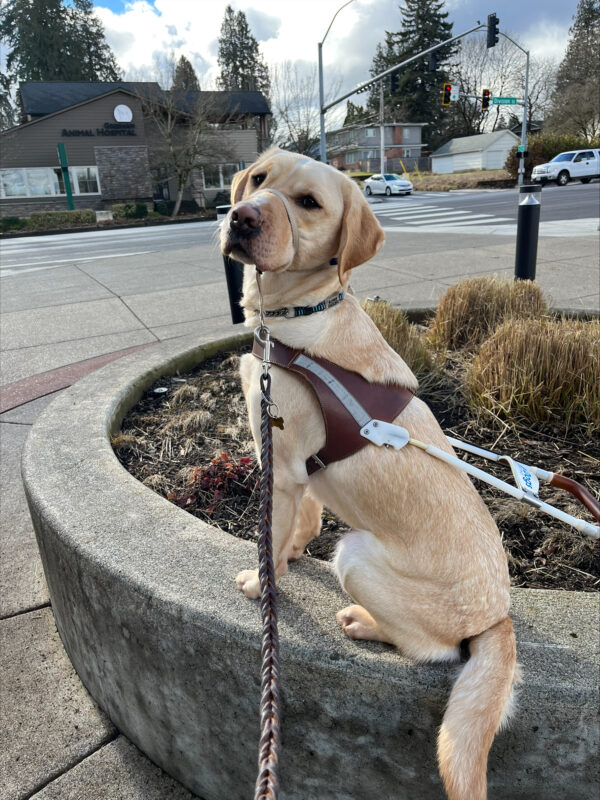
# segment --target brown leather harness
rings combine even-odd
[[[379,420],[392,423],[412,398],[414,393],[404,387],[398,385],[371,383],[357,373],[343,368],[323,358],[309,354],[302,350],[290,348],[277,340],[271,339],[270,362],[300,376],[310,384],[320,404],[326,431],[326,442],[321,450],[307,459],[306,468],[309,475],[332,463],[348,457],[359,451],[370,442],[359,432],[369,420]],[[255,336],[252,354],[262,360],[264,356],[264,346]]]

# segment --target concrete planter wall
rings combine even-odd
[[[188,369],[216,351],[240,344],[241,337],[214,344],[181,339],[110,364],[61,394],[34,425],[24,453],[23,476],[60,635],[78,674],[94,698],[116,724],[150,758],[205,800],[247,800],[253,794],[258,736],[260,609],[236,591],[233,579],[238,570],[256,563],[255,547],[207,525],[159,497],[122,469],[108,441],[126,413],[157,377]],[[425,800],[444,797],[435,765],[435,739],[455,670],[443,665],[416,666],[387,645],[351,642],[341,635],[333,615],[348,602],[326,564],[303,559],[281,580],[279,594],[283,707],[282,800]],[[495,741],[490,760],[490,799],[580,800],[593,795],[597,780],[597,656],[598,595],[518,590],[513,593],[513,616],[526,677],[515,722]]]

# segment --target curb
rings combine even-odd
[[[234,589],[235,572],[256,563],[256,546],[215,529],[164,500],[125,471],[112,452],[109,436],[118,430],[123,417],[156,379],[188,369],[216,352],[241,346],[248,334],[216,342],[189,337],[114,361],[66,390],[41,414],[32,429],[23,454],[23,478],[59,632],[73,665],[90,693],[115,723],[149,758],[205,800],[241,800],[253,794],[258,743],[260,647],[260,609]],[[435,765],[435,740],[455,670],[447,665],[415,665],[387,645],[351,642],[340,635],[333,614],[348,602],[327,564],[302,558],[280,582],[278,594],[281,646],[283,751],[281,766],[282,800],[359,800],[365,797],[439,799],[443,793]],[[525,679],[514,723],[493,744],[489,768],[490,795],[499,800],[520,797],[568,800],[589,796],[597,779],[596,677],[598,660],[595,638],[599,598],[591,594],[514,589],[512,612]]]

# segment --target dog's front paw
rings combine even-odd
[[[258,575],[258,570],[242,570],[236,577],[236,584],[239,590],[243,592],[245,596],[251,599],[256,599],[261,595],[260,583]]]

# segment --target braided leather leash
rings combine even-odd
[[[272,428],[275,406],[270,395],[271,379],[269,372],[269,359],[270,345],[268,329],[262,324],[257,333],[265,336],[265,358],[260,382],[261,394],[261,470],[259,512],[259,534],[258,539],[259,577],[261,593],[262,639],[261,653],[262,657],[260,716],[259,769],[255,787],[254,800],[277,800],[279,790],[278,771],[280,745],[279,644],[277,621],[276,594],[272,544],[273,472],[273,449]],[[260,279],[257,273],[257,281],[260,289]]]

